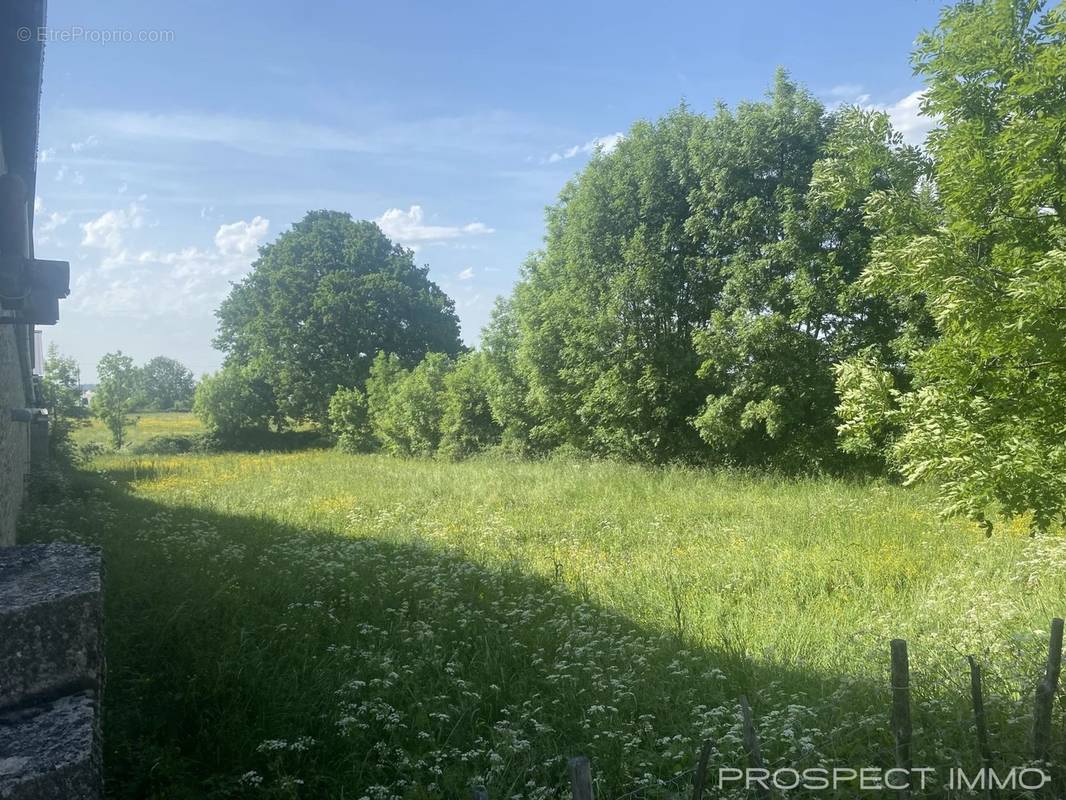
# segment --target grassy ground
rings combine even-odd
[[[194,414],[185,412],[147,412],[131,415],[131,419],[136,421],[127,432],[128,446],[139,446],[156,436],[194,436],[204,432],[204,426]],[[85,426],[75,431],[74,440],[80,444],[94,443],[106,447],[111,447],[111,436],[104,424],[98,418],[90,418]]]
[[[1048,620],[1064,610],[1066,546],[1060,536],[1029,540],[1018,527],[987,540],[967,524],[937,522],[924,493],[885,486],[759,478],[676,469],[653,470],[610,464],[472,462],[449,464],[319,452],[151,457],[103,455],[61,495],[27,513],[22,537],[100,541],[107,558],[108,685],[105,722],[109,792],[115,797],[423,798],[467,795],[472,784],[486,783],[493,798],[562,796],[566,756],[582,752],[594,761],[600,797],[669,797],[686,783],[702,739],[713,737],[717,766],[744,765],[736,700],[746,693],[756,711],[764,755],[772,766],[892,766],[887,684],[888,640],[900,636],[910,641],[915,698],[916,763],[940,768],[977,765],[964,656],[973,652],[985,665],[993,743],[1003,766],[1024,763],[1032,690],[1041,669]],[[1056,717],[1055,754],[1063,755],[1062,718]]]

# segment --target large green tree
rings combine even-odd
[[[1008,515],[1031,514],[1035,528],[1044,528],[1066,508],[1066,223],[1066,12],[1061,4],[1049,10],[1034,0],[988,0],[962,3],[944,10],[937,28],[919,38],[915,58],[916,69],[927,81],[923,110],[939,120],[926,145],[935,164],[932,189],[910,197],[873,197],[868,209],[871,225],[881,231],[867,277],[868,287],[894,297],[923,293],[939,334],[928,348],[914,351],[911,361],[913,384],[873,392],[874,403],[863,404],[858,390],[849,396],[844,428],[860,443],[871,441],[870,430],[886,432],[893,452],[908,480],[933,479],[942,487],[946,510],[986,522],[995,509]],[[879,385],[874,364],[846,373],[850,386]]]
[[[193,376],[190,370],[177,360],[163,356],[157,356],[148,361],[141,369],[142,391],[144,402],[148,408],[165,411],[178,409],[187,410],[191,407],[196,386]]]
[[[899,182],[911,188],[923,170],[921,157],[891,134],[885,115],[865,115],[852,109],[831,113],[781,71],[765,100],[702,116],[681,107],[655,123],[637,123],[612,153],[596,155],[548,213],[545,249],[531,258],[509,304],[500,309],[486,333],[493,409],[508,436],[520,430],[534,449],[567,445],[591,452],[657,463],[677,458],[798,466],[818,465],[834,455],[835,364],[852,353],[889,346],[908,316],[905,306],[863,296],[855,287],[868,257],[871,237],[862,217],[866,195]],[[825,162],[849,162],[872,152],[885,163],[852,171],[848,186],[822,187],[815,179]]]
[[[428,351],[456,355],[462,350],[453,302],[427,276],[427,268],[415,265],[412,251],[391,242],[373,222],[355,221],[346,213],[315,210],[262,250],[249,275],[236,285],[218,310],[219,332],[216,343],[232,364],[254,364],[257,374],[269,376],[280,411],[292,419],[325,422],[330,398],[338,387],[362,387],[375,354],[382,350],[396,355],[404,365],[414,366]]]

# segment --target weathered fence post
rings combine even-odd
[[[912,768],[911,747],[912,726],[910,710],[909,661],[906,641],[901,639],[891,640],[891,683],[892,697],[891,726],[895,744],[896,767],[907,772],[907,782],[905,787],[899,790],[900,797],[910,797],[909,786]]]
[[[590,761],[582,755],[568,759],[568,769],[570,780],[573,800],[593,800],[593,794]]]
[[[484,786],[476,786],[473,790],[472,796],[474,800],[490,800],[486,789]]]
[[[970,666],[971,692],[974,714],[978,747],[981,759],[985,790],[985,797],[991,797],[992,754],[988,741],[987,727],[983,699],[981,667],[971,654],[967,658]]]
[[[1033,754],[1036,761],[1046,763],[1049,757],[1052,708],[1053,700],[1057,690],[1060,672],[1063,640],[1063,619],[1056,618],[1052,620],[1048,655],[1044,677],[1036,687],[1033,730]]]
[[[764,770],[764,765],[756,731],[754,725],[753,715],[747,697],[742,694],[740,701],[744,745],[749,757],[749,766]],[[770,796],[769,788],[760,782],[756,787],[759,795],[764,798]]]
[[[694,776],[693,783],[693,787],[692,800],[702,800],[703,795],[706,785],[709,762],[713,747],[713,743],[709,738],[703,743]]]

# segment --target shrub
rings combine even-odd
[[[460,357],[452,371],[445,376],[440,450],[443,455],[453,459],[463,459],[492,446],[500,442],[501,428],[493,417],[489,403],[486,361],[483,354],[474,352]]]
[[[342,387],[337,390],[330,399],[329,408],[329,425],[340,449],[350,453],[368,452],[374,449],[376,441],[371,430],[368,405],[366,395],[357,389],[347,389]]]
[[[397,357],[389,354],[379,353],[374,362],[367,385],[371,427],[375,436],[387,452],[407,456],[429,456],[435,454],[440,444],[444,394],[444,379],[454,367],[453,362],[443,353],[430,353],[411,371],[403,369]]]
[[[222,442],[235,443],[252,434],[268,431],[273,423],[276,427],[280,422],[274,395],[268,383],[253,367],[227,364],[217,374],[205,376],[197,388],[194,401],[194,411],[213,435]]]

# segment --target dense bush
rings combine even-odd
[[[445,376],[440,448],[441,454],[452,459],[463,459],[497,444],[500,439],[501,428],[494,418],[488,401],[489,380],[484,353],[475,352],[463,355],[456,361],[454,369]]]
[[[368,452],[374,449],[376,443],[372,432],[366,395],[357,389],[339,388],[330,399],[329,408],[329,426],[341,450],[352,453]]]
[[[270,430],[272,425],[279,427],[281,421],[273,392],[269,383],[258,370],[251,366],[238,366],[230,363],[213,375],[205,376],[197,388],[194,403],[194,412],[202,421],[212,435],[224,442],[237,442],[243,437]]]
[[[430,456],[437,452],[442,436],[441,425],[444,409],[445,376],[454,368],[453,362],[443,353],[430,353],[412,370],[401,368],[398,358],[392,354],[379,353],[372,366],[367,386],[368,403],[373,434],[385,451],[402,456]]]

